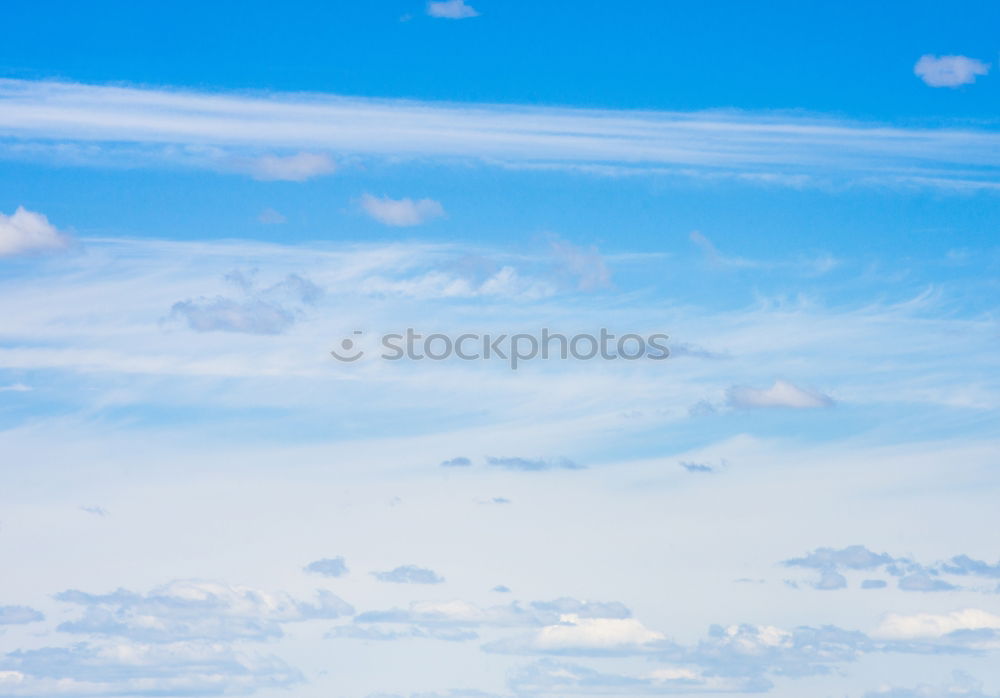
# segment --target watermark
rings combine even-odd
[[[644,335],[636,333],[616,335],[603,328],[597,333],[563,334],[543,328],[537,333],[464,333],[453,335],[438,332],[425,334],[408,327],[404,332],[383,334],[378,337],[378,353],[362,348],[364,332],[356,329],[350,337],[344,337],[330,353],[337,361],[350,364],[371,356],[388,361],[442,361],[453,359],[468,361],[505,361],[512,371],[524,363],[538,359],[615,360],[634,361],[643,359],[657,361],[667,359],[670,355],[666,334],[657,333]]]

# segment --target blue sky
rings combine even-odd
[[[365,698],[452,698],[741,694],[867,698],[985,698],[1000,695],[1000,552],[997,545],[1000,247],[999,9],[994,2],[849,4],[789,3],[500,3],[487,0],[356,3],[26,3],[7,2],[0,66],[0,557],[9,573],[0,580],[0,697],[233,695]],[[381,337],[409,329],[444,340],[538,334],[669,336],[670,357],[568,359],[381,360]],[[331,350],[361,353],[355,363],[336,361]]]

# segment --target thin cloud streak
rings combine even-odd
[[[500,165],[547,165],[575,169],[586,167],[595,175],[631,170],[675,173],[683,176],[752,175],[779,184],[804,176],[867,182],[922,181],[926,184],[993,181],[1000,170],[1000,134],[994,129],[905,128],[785,115],[760,115],[730,111],[679,113],[457,104],[350,98],[329,95],[204,93],[0,79],[0,134],[9,140],[3,148],[4,157],[71,159],[80,164],[177,162],[231,171],[234,158],[282,153],[287,157],[304,149],[353,156],[474,159]]]

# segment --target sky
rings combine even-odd
[[[769,3],[394,1],[366,3],[6,2],[0,56],[0,633],[0,698],[252,696],[263,698],[500,698],[756,694],[782,698],[997,698],[1000,694],[1000,546],[998,540],[1000,217],[1000,6],[993,2]]]

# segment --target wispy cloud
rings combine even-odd
[[[636,171],[703,177],[734,176],[780,184],[836,179],[865,182],[960,186],[994,182],[1000,162],[995,154],[1000,136],[995,131],[946,128],[903,128],[830,119],[728,112],[629,112],[488,105],[451,105],[313,95],[271,95],[266,97],[10,80],[0,80],[0,133],[9,139],[2,152],[7,158],[46,158],[66,164],[181,164],[247,172],[262,178],[300,179],[331,171],[334,154],[389,158],[467,158],[507,166],[583,168],[595,175]]]

